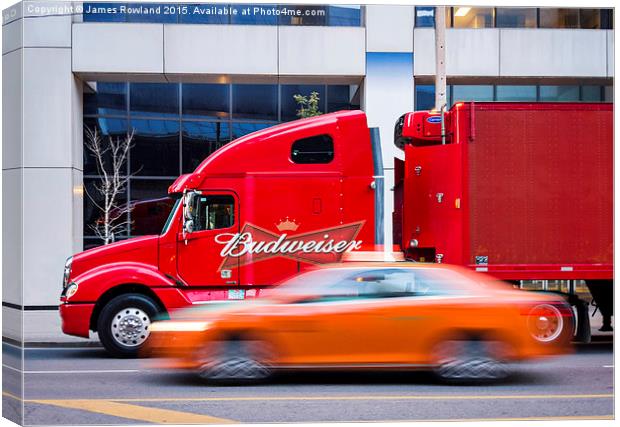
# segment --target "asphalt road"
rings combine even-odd
[[[120,360],[109,358],[100,348],[26,349],[23,382],[25,393],[21,401],[20,349],[5,343],[3,347],[3,415],[10,418],[24,404],[24,423],[28,425],[75,424],[218,423],[245,422],[336,422],[443,420],[582,419],[611,419],[613,415],[613,352],[611,344],[595,344],[579,347],[573,355],[518,365],[516,373],[502,383],[462,386],[444,385],[423,373],[310,373],[281,375],[269,383],[251,386],[221,387],[206,385],[188,374],[155,369],[144,360]]]

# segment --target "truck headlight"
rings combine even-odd
[[[67,260],[64,267],[63,276],[63,289],[65,289],[69,283],[69,279],[71,272],[72,260],[72,256],[70,256]]]
[[[78,290],[78,284],[76,283],[70,283],[67,288],[65,294],[65,295],[67,299],[73,296]]]

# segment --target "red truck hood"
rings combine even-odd
[[[106,264],[131,261],[157,266],[158,260],[158,235],[153,235],[134,238],[87,250],[77,254],[73,257],[71,277],[74,277],[90,269]]]

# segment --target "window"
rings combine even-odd
[[[536,27],[537,14],[536,8],[496,8],[496,27],[501,28],[532,28]]]
[[[317,136],[301,139],[294,142],[291,149],[291,158],[294,163],[301,164],[322,164],[329,163],[333,160],[334,154],[333,139],[328,135],[320,135]]]
[[[432,28],[435,26],[434,17],[434,13],[435,7],[415,7],[415,27],[422,28]],[[448,22],[446,22],[446,26],[450,26]],[[445,8],[449,11],[450,8]]]
[[[537,98],[537,90],[535,85],[498,85],[496,88],[496,101],[510,101],[519,102],[528,101],[535,102]]]
[[[170,120],[140,120],[131,120],[130,127],[134,132],[133,145],[130,152],[130,166],[132,175],[145,176],[168,176],[175,177],[180,174],[179,163],[179,139],[179,122]]]
[[[103,157],[103,161],[105,165],[111,165],[112,159],[110,150],[108,149],[110,145],[109,142],[111,138],[115,140],[119,138],[124,139],[127,135],[127,121],[122,119],[110,118],[103,117],[91,118],[83,118],[84,132],[83,138],[86,145],[89,141],[89,134],[96,132],[101,139],[102,146],[107,149],[106,153]],[[100,173],[96,158],[88,148],[84,145],[83,152],[83,169],[85,175],[99,175]]]
[[[561,86],[540,86],[540,101],[555,102],[575,102],[579,101],[579,86],[572,86],[565,85]]]
[[[585,102],[602,102],[602,87],[594,85],[586,85],[581,87],[581,100]]]
[[[579,9],[579,23],[580,23],[579,27],[583,29],[596,29],[601,28],[601,14],[599,9]]]
[[[278,108],[277,85],[263,85],[241,84],[236,84],[232,86],[233,94],[233,117],[260,120],[278,120]]]
[[[540,28],[578,28],[579,16],[578,9],[567,9],[545,8],[540,8]]]
[[[134,83],[130,85],[130,113],[135,116],[179,116],[179,84],[153,83]]]
[[[196,209],[194,215],[195,231],[208,230],[212,230],[228,228],[234,225],[234,197],[226,195],[202,196],[196,199]]]
[[[174,204],[174,200],[168,197],[168,187],[175,181],[171,179],[149,179],[131,178],[129,185],[130,202],[129,205],[130,227],[129,231],[130,237],[144,235],[160,234]]]
[[[429,110],[434,108],[435,100],[435,90],[433,85],[415,85],[415,110]]]
[[[182,122],[182,173],[192,173],[200,163],[219,148],[230,142],[230,127],[228,122],[202,122],[191,121],[187,122]]]
[[[84,114],[113,115],[125,115],[127,104],[126,100],[127,96],[127,83],[92,82],[92,86],[85,86],[84,93]]]
[[[493,101],[493,85],[453,85],[452,88],[452,98],[451,96],[453,102],[466,101]]]
[[[484,8],[466,7],[462,6],[453,8],[453,28],[489,28],[493,27],[493,8]]]
[[[281,121],[288,121],[298,119],[297,115],[298,105],[294,99],[294,95],[301,95],[309,97],[312,92],[317,92],[319,97],[319,111],[325,114],[326,110],[325,105],[326,100],[325,91],[325,85],[281,85]]]
[[[215,117],[223,118],[229,116],[230,106],[230,101],[229,97],[230,91],[230,86],[222,84],[182,84],[182,113],[185,118],[192,118]]]

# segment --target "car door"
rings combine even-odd
[[[394,269],[344,269],[348,274],[339,277],[319,295],[301,299],[293,303],[280,306],[272,315],[278,324],[275,328],[287,355],[288,362],[293,364],[358,365],[374,365],[402,363],[408,359],[408,341],[411,337],[409,320],[405,314],[408,298],[406,276],[395,277]],[[387,283],[388,278],[397,283]],[[343,272],[336,269],[335,274]]]
[[[194,224],[194,230],[189,233],[179,233],[177,249],[177,268],[180,276],[187,285],[194,286],[233,286],[239,283],[238,263],[223,263],[224,258],[221,256],[222,244],[217,242],[226,239],[230,240],[239,230],[239,204],[237,196],[233,192],[215,191],[202,191],[200,195],[194,198],[194,204],[191,208]]]

